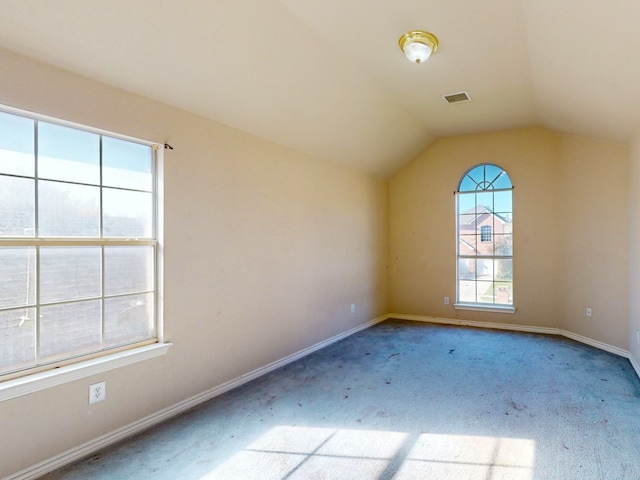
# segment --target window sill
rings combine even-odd
[[[173,344],[169,343],[158,343],[115,353],[50,370],[0,382],[0,402],[69,382],[149,359],[164,355]]]
[[[500,313],[507,313],[512,314],[516,312],[516,308],[512,306],[489,305],[465,303],[454,303],[454,308],[458,310],[465,310],[478,311]]]

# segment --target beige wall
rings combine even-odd
[[[640,329],[640,210],[640,133],[631,143],[629,156],[630,170],[629,178],[630,182],[629,188],[630,196],[628,205],[629,231],[629,344],[629,349],[638,366],[640,366],[640,345],[638,341],[637,333]]]
[[[629,193],[628,177],[629,173],[628,147],[574,136],[561,136],[559,179],[562,193],[558,206],[560,231],[563,255],[557,273],[562,278],[563,306],[563,320],[562,327],[569,331],[624,349],[628,349],[628,234],[627,208]],[[588,319],[585,314],[586,307],[592,307],[593,317]]]
[[[562,328],[625,349],[628,343],[627,312],[627,230],[626,217],[628,164],[626,147],[579,137],[559,135],[539,127],[441,139],[390,180],[390,300],[392,312],[398,313],[513,324]],[[514,185],[514,302],[517,309],[515,314],[462,311],[443,304],[443,296],[449,296],[453,302],[456,293],[454,191],[462,174],[474,165],[484,162],[495,163],[508,171]],[[593,318],[586,318],[585,312],[587,305],[593,309]]]
[[[315,159],[214,122],[178,110],[0,50],[0,103],[148,140],[171,143],[176,149],[166,154],[165,271],[165,338],[175,344],[166,356],[0,403],[0,478],[41,461],[196,394],[387,313],[388,194],[386,181]],[[88,384],[104,379],[107,383],[107,401],[91,406],[87,404]],[[356,314],[350,314],[350,304],[356,303]]]

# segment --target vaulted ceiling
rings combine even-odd
[[[625,143],[640,129],[640,0],[185,0],[0,0],[0,46],[101,81],[204,116],[313,155],[382,176],[394,174],[438,137],[526,126],[544,126],[558,131]],[[435,33],[441,42],[437,51],[426,64],[411,64],[396,45],[401,34],[417,28]],[[449,105],[441,95],[466,90],[473,101]]]

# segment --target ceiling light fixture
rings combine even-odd
[[[438,44],[438,40],[436,36],[426,31],[410,31],[400,37],[399,42],[400,49],[402,50],[410,61],[418,64],[424,62],[437,50]]]

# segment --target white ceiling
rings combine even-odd
[[[640,44],[640,0],[185,0],[0,0],[0,46],[87,76],[193,112],[322,158],[383,176],[391,175],[418,155],[437,137],[541,124],[558,131],[625,143],[640,129],[640,60],[636,49]],[[396,44],[404,32],[418,28],[437,34],[441,47],[425,65],[410,64]],[[474,101],[450,106],[440,95],[467,90]]]

